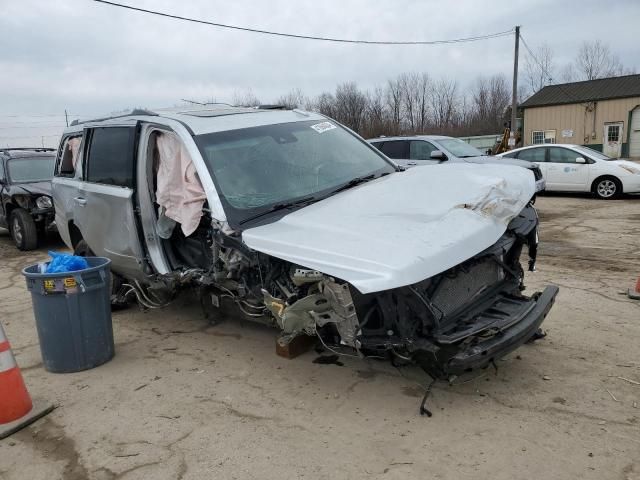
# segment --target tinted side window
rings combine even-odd
[[[378,148],[386,155],[390,158],[395,159],[408,159],[407,144],[409,142],[403,141],[386,141]]]
[[[555,163],[575,163],[576,158],[582,155],[574,151],[568,149],[556,147],[549,147],[549,161]]]
[[[5,179],[4,166],[4,162],[2,158],[0,158],[0,180],[4,180]]]
[[[518,159],[527,161],[532,162],[546,162],[545,155],[545,148],[530,148],[532,149],[521,150],[517,156]]]
[[[91,182],[128,187],[133,188],[134,182],[134,155],[135,127],[103,127],[91,129],[90,144],[87,156],[86,179]]]
[[[430,155],[432,151],[437,150],[435,146],[428,142],[424,141],[410,141],[410,153],[409,158],[413,160],[429,160],[431,159]]]
[[[504,153],[503,158],[516,158],[520,152],[511,152],[509,153],[505,154]]]

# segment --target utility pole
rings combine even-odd
[[[513,79],[512,96],[512,101],[510,138],[513,138],[514,142],[512,146],[510,141],[509,143],[510,149],[515,147],[515,137],[517,130],[516,120],[517,116],[517,91],[518,69],[519,46],[520,30],[520,26],[515,26],[515,40],[514,63]]]
[[[68,114],[66,108],[65,111],[65,119],[67,128],[69,126],[68,119]]]

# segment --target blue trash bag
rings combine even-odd
[[[50,251],[49,254],[53,259],[47,264],[46,273],[61,273],[81,270],[89,268],[89,265],[84,257],[72,255],[64,253],[59,253]]]

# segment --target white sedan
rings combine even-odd
[[[640,193],[640,164],[620,159],[613,159],[593,149],[579,145],[563,144],[546,144],[520,148],[498,155],[498,157],[515,158],[535,163],[539,166],[546,183],[546,191],[583,192],[592,192],[598,197],[604,199],[615,198],[623,193]]]

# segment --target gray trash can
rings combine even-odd
[[[102,257],[86,257],[89,268],[73,272],[57,273],[39,273],[38,265],[29,266],[23,270],[28,289],[31,293],[36,324],[44,367],[48,372],[61,373],[76,372],[96,367],[112,359],[115,351],[112,325],[110,299],[110,260]]]

